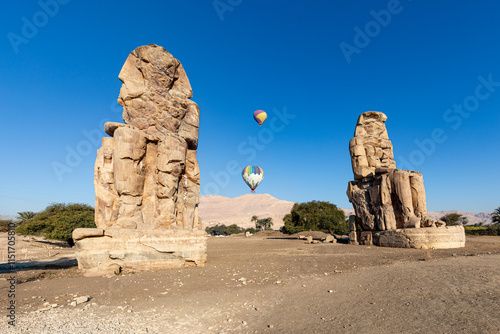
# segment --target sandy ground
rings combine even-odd
[[[83,278],[75,267],[34,269],[25,268],[15,273],[18,283],[16,288],[17,322],[15,329],[7,324],[6,311],[9,273],[0,273],[0,299],[1,309],[0,332],[37,333],[329,333],[500,333],[500,237],[468,237],[466,247],[461,249],[437,250],[396,249],[342,244],[308,244],[296,239],[272,239],[256,236],[250,237],[209,238],[208,267],[123,274],[107,278]],[[66,265],[72,265],[72,250],[54,244],[50,260],[63,256]],[[35,256],[39,242],[26,242],[18,239],[18,248],[26,247]],[[41,265],[47,257],[48,249],[38,249],[40,257],[30,261]],[[73,306],[69,305],[77,296],[90,296],[89,302]],[[0,245],[5,250],[5,238],[2,234]]]

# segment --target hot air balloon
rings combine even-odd
[[[255,191],[256,187],[260,184],[264,177],[264,173],[261,167],[256,166],[248,165],[250,166],[245,167],[242,172],[242,176],[245,182],[250,188],[253,194]]]
[[[259,125],[260,126],[265,122],[267,118],[267,114],[265,111],[261,110],[256,110],[253,115],[253,116],[255,120]]]

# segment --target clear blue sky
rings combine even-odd
[[[266,1],[262,0],[178,1],[58,1],[33,1],[3,2],[0,14],[0,158],[0,215],[14,215],[19,211],[39,211],[52,202],[71,202],[94,203],[93,168],[98,145],[91,136],[102,130],[102,120],[121,121],[121,108],[116,103],[121,84],[117,76],[128,54],[138,46],[154,43],[164,47],[183,63],[188,75],[201,113],[198,155],[202,176],[201,193],[235,197],[250,192],[239,175],[244,166],[254,164],[264,168],[265,178],[256,191],[292,201],[326,200],[345,208],[351,208],[345,193],[348,181],[353,179],[348,149],[358,115],[369,110],[383,111],[388,117],[387,126],[399,168],[419,170],[424,176],[429,210],[491,211],[500,205],[499,149],[500,93],[500,3],[492,0],[483,2],[414,0],[388,1]],[[267,110],[268,120],[260,129],[251,117],[255,109]],[[296,117],[280,118],[276,112]]]

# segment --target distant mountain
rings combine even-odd
[[[428,216],[434,220],[438,220],[442,217],[448,214],[453,213],[457,213],[463,216],[467,217],[468,223],[467,225],[472,225],[483,222],[486,226],[487,225],[492,223],[492,212],[486,212],[476,213],[466,212],[458,210],[447,210],[449,211],[428,212]],[[354,209],[342,209],[347,217],[354,214]]]
[[[15,220],[16,216],[0,215],[0,220]]]
[[[493,223],[492,222],[492,212],[486,212],[476,213],[466,212],[458,210],[450,210],[452,211],[429,212],[428,211],[428,216],[433,219],[437,220],[447,214],[453,213],[457,213],[463,215],[461,216],[467,217],[468,223],[467,225],[474,225],[474,224],[483,222],[485,225]]]
[[[200,196],[199,214],[205,227],[218,224],[230,225],[235,224],[241,227],[246,228],[255,227],[255,224],[251,222],[251,217],[255,215],[261,218],[272,217],[274,223],[273,228],[277,229],[284,225],[283,221],[283,217],[290,212],[294,202],[280,200],[268,194],[247,194],[242,196],[231,198],[215,195]],[[492,222],[491,217],[492,213],[489,212],[475,213],[453,210],[451,211],[428,212],[429,217],[437,220],[444,215],[451,213],[458,213],[466,217],[469,221],[469,225],[482,222],[489,225]],[[355,213],[353,209],[342,209],[347,217]]]
[[[290,212],[294,203],[277,199],[268,194],[248,194],[234,198],[231,198],[215,195],[200,196],[199,215],[202,219],[203,224],[206,226],[220,224],[229,225],[234,224],[246,228],[255,227],[255,223],[251,222],[251,217],[255,215],[261,218],[272,217],[274,223],[273,228],[277,229],[284,225],[283,221],[283,217]]]

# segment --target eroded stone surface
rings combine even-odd
[[[124,108],[123,116],[125,123],[132,125],[149,134],[156,135],[175,133],[186,140],[190,149],[196,149],[198,141],[199,119],[199,109],[196,103],[189,100],[193,95],[189,81],[181,63],[163,48],[156,45],[150,45],[137,48],[128,57],[119,75],[119,79],[123,82],[118,101]]]
[[[427,215],[425,191],[422,174],[416,171],[411,171],[396,169],[396,164],[394,160],[393,147],[388,135],[385,125],[387,119],[386,115],[380,112],[369,111],[362,114],[358,119],[354,137],[350,142],[349,147],[353,172],[355,181],[348,182],[347,195],[355,210],[355,219],[350,223],[352,242],[363,242],[356,231],[356,225],[360,226],[363,231],[390,231],[398,229],[417,229],[423,227],[443,227],[445,223],[431,219]]]
[[[374,244],[379,246],[405,248],[430,249],[439,249],[458,248],[465,247],[465,231],[463,226],[446,226],[444,227],[438,227],[422,228],[416,229],[414,228],[375,232],[373,235],[374,237]]]
[[[78,228],[73,231],[72,236],[73,240],[76,241],[86,238],[93,237],[99,237],[104,236],[104,230],[100,228]]]
[[[113,138],[103,138],[101,147],[98,151],[95,166],[96,211],[95,220],[97,227],[104,230],[100,238],[85,238],[86,231],[77,232],[77,258],[82,269],[95,268],[94,273],[110,272],[109,260],[122,261],[117,264],[126,269],[130,261],[136,269],[143,268],[176,267],[172,263],[190,262],[202,266],[207,260],[200,260],[203,256],[197,255],[195,260],[191,260],[188,252],[182,251],[185,233],[191,234],[190,245],[203,251],[205,234],[201,229],[201,223],[198,214],[200,175],[197,157],[199,114],[198,106],[190,100],[192,92],[187,76],[181,64],[163,48],[156,45],[138,47],[128,57],[119,75],[123,83],[118,101],[124,108],[123,117],[126,124],[111,122],[105,124],[105,131]],[[117,229],[143,236],[147,235],[163,244],[130,241],[125,233],[116,233]],[[171,252],[164,251],[167,244]]]
[[[167,230],[153,229],[148,231],[113,228],[106,230],[106,236],[91,238],[86,238],[77,242],[76,247],[79,269],[88,270],[92,269],[92,275],[108,275],[119,267],[124,270],[145,270],[175,268],[180,268],[186,266],[204,266],[207,260],[206,255],[207,240],[205,232],[200,230],[191,231],[181,230]]]

